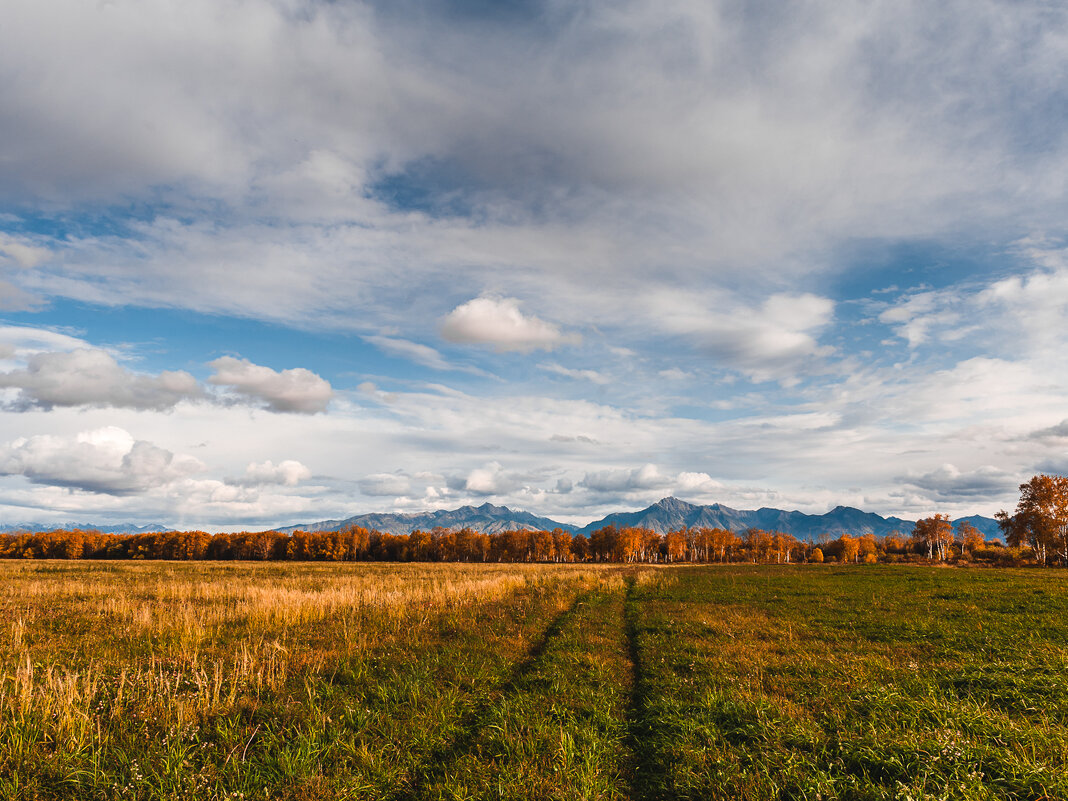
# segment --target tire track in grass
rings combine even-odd
[[[337,738],[326,738],[335,756],[331,773],[340,798],[391,799],[410,797],[413,779],[423,774],[457,737],[463,722],[471,719],[471,712],[512,679],[523,664],[551,638],[551,626],[589,585],[586,580],[578,582],[562,581],[532,587],[486,608],[451,610],[439,617],[418,622],[409,635],[391,646],[376,647],[375,654],[353,660],[350,666],[337,671],[320,689],[319,728],[337,730]]]
[[[459,735],[429,763],[406,799],[494,798],[624,799],[629,797],[627,778],[632,757],[627,746],[627,712],[631,673],[623,622],[624,590],[618,579],[613,586],[604,586],[579,596],[571,607],[557,619],[510,680],[467,717]]]
[[[501,684],[474,707],[463,715],[457,725],[459,732],[441,748],[435,750],[424,763],[413,771],[415,777],[409,790],[394,796],[400,801],[414,801],[425,796],[426,788],[445,777],[452,764],[462,755],[470,751],[482,730],[487,725],[490,712],[494,705],[494,696],[507,695],[514,691],[534,669],[552,641],[559,637],[568,622],[593,591],[585,591],[578,594],[569,607],[555,617],[540,638]]]
[[[640,602],[635,592],[636,580],[631,576],[626,579],[626,589],[623,608],[623,626],[631,672],[631,689],[627,714],[627,746],[631,753],[631,769],[629,775],[629,795],[635,801],[656,798],[655,785],[664,783],[660,778],[662,770],[651,746],[652,740],[648,715],[647,678],[643,669],[642,653],[639,640],[639,630]]]

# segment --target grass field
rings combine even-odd
[[[664,568],[575,565],[496,565],[20,562],[0,562],[0,799],[119,799],[473,799],[477,798],[644,799],[1003,799],[1068,798],[1068,575],[1062,571],[959,570],[913,567],[733,566]]]

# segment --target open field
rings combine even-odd
[[[1068,589],[1065,571],[956,570],[920,567],[724,566],[666,568],[582,565],[191,563],[0,562],[0,798],[203,799],[721,798],[725,799],[1068,798]]]

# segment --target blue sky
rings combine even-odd
[[[259,528],[378,511],[412,511],[491,501],[576,523],[673,494],[694,502],[825,511],[840,503],[904,517],[989,513],[1014,506],[1018,484],[1038,471],[1068,471],[1068,124],[1068,12],[1052,3],[722,2],[323,3],[284,0],[13,3],[0,37],[0,521],[156,522],[213,529]]]

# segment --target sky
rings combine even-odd
[[[1030,475],[1068,472],[1068,10],[1054,2],[614,0],[317,2],[302,0],[6,0],[0,41],[0,523],[127,522],[213,530],[258,529],[376,512],[432,510],[492,502],[578,524],[671,495],[693,502],[825,512],[840,504],[904,518],[1011,511]]]

